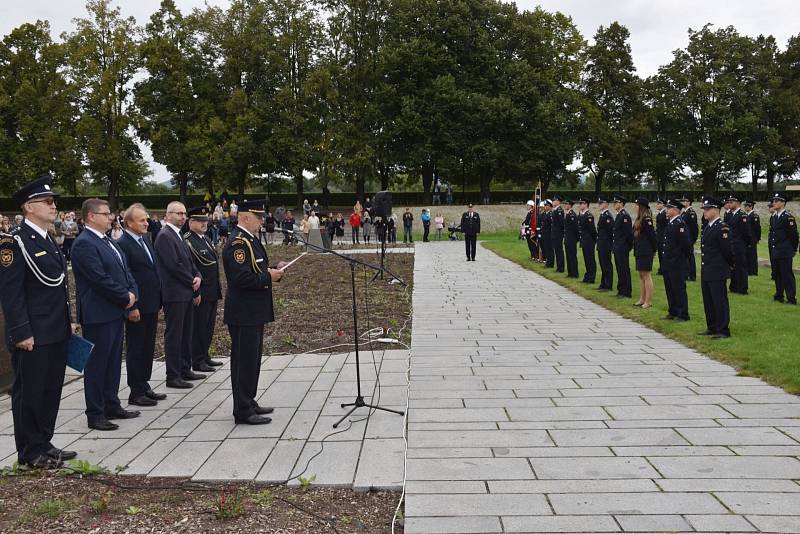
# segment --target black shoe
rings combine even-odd
[[[207,372],[213,372],[217,370],[215,368],[208,365],[204,362],[203,362],[192,367],[194,371]]]
[[[104,431],[113,431],[118,429],[119,427],[118,425],[106,419],[101,419],[97,420],[88,422],[88,428]]]
[[[784,298],[780,296],[775,295],[774,297],[773,295],[773,300],[783,303],[784,302]]]
[[[60,460],[64,461],[73,459],[77,457],[77,452],[73,451],[64,450],[54,447],[47,451],[46,455],[53,459]]]
[[[182,379],[177,379],[173,380],[168,380],[165,385],[169,388],[186,389],[192,389],[193,385],[186,381]]]
[[[235,418],[235,423],[238,424],[259,425],[271,423],[271,418],[267,417],[263,417],[259,415],[253,415],[249,416],[245,418]]]
[[[183,374],[181,378],[184,380],[202,380],[206,378],[206,375],[199,374],[194,372],[190,370]]]
[[[108,420],[119,419],[130,419],[138,417],[141,415],[141,412],[136,410],[126,410],[120,407],[112,412],[106,413],[106,417]]]
[[[145,394],[148,398],[158,401],[167,399],[167,395],[162,393],[157,393],[152,390],[148,390]]]
[[[270,407],[265,407],[257,406],[254,408],[254,412],[259,415],[266,415],[274,412],[274,408]]]
[[[794,299],[790,299],[792,300],[787,300],[787,303],[793,305],[797,305],[797,301]]]
[[[141,395],[141,396],[129,398],[128,403],[129,405],[142,406],[157,406],[157,401],[151,398],[146,395]]]
[[[602,292],[606,292],[610,291],[610,289],[602,287],[597,288],[597,291]]]
[[[719,333],[721,334],[715,334],[710,338],[714,339],[723,339],[732,337],[729,335],[731,334],[725,334]]]
[[[43,454],[30,461],[25,461],[21,463],[35,469],[60,469],[63,465],[63,461],[53,458],[46,454]]]
[[[632,298],[632,296],[631,295],[619,294],[616,297],[620,299],[625,298]]]
[[[664,315],[663,319],[668,320],[675,320],[676,318],[676,317],[670,314],[669,314],[665,316]]]
[[[207,359],[205,363],[210,366],[213,367],[218,367],[223,365],[223,362],[211,359]]]
[[[703,336],[711,336],[715,335],[714,332],[713,332],[709,330],[704,330],[706,331],[700,332],[696,335]]]
[[[676,317],[675,320],[682,322],[686,322],[690,321],[690,318],[688,317]]]

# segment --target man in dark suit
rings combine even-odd
[[[730,316],[729,304],[726,285],[726,280],[731,277],[731,268],[734,263],[734,254],[728,225],[721,220],[720,215],[721,202],[712,197],[707,196],[703,198],[703,215],[706,223],[703,228],[701,240],[701,286],[707,325],[707,329],[699,334],[717,339],[731,337],[729,328]]]
[[[620,195],[614,196],[614,208],[617,213],[614,221],[613,230],[613,248],[614,262],[617,274],[617,296],[621,298],[631,298],[632,294],[632,284],[630,266],[630,251],[632,250],[634,242],[632,217],[628,214],[625,208],[626,199]]]
[[[775,264],[775,280],[776,292],[773,299],[784,303],[784,295],[789,304],[797,304],[796,295],[796,281],[792,266],[793,257],[798,248],[798,232],[797,223],[794,216],[785,210],[787,198],[783,192],[775,193],[772,200],[775,212],[772,217],[771,224],[771,233],[769,245],[771,261]]]
[[[236,423],[256,425],[271,423],[271,418],[263,416],[273,412],[273,408],[259,406],[255,399],[259,379],[265,323],[274,321],[272,285],[282,279],[283,271],[269,269],[266,250],[256,236],[264,211],[264,200],[256,201],[243,200],[239,208],[239,219],[236,231],[223,249],[223,260],[227,286],[224,308],[224,322],[228,327],[231,339],[231,380],[233,400],[233,414]]]
[[[757,246],[761,239],[762,228],[759,215],[754,211],[755,202],[750,200],[744,201],[744,209],[747,215],[751,238],[751,243],[747,250],[747,271],[749,276],[758,276],[758,257]]]
[[[0,297],[5,319],[5,341],[11,354],[14,377],[12,392],[12,410],[15,442],[19,464],[47,469],[62,467],[62,460],[74,459],[76,452],[58,449],[51,443],[60,402],[67,357],[67,344],[71,333],[66,260],[46,230],[56,219],[57,211],[51,177],[44,176],[28,184],[14,194],[15,202],[22,207],[24,218],[20,225],[9,233],[0,233]]]
[[[696,281],[696,260],[694,252],[694,246],[698,239],[699,235],[699,228],[697,215],[691,205],[691,199],[690,195],[686,194],[679,199],[683,208],[681,216],[689,234],[691,247],[690,253],[686,260],[687,262],[687,279],[690,281]]]
[[[121,238],[117,243],[125,253],[131,273],[139,289],[139,299],[129,311],[126,323],[126,358],[127,380],[129,388],[129,404],[140,406],[155,406],[158,400],[166,400],[166,394],[154,392],[149,383],[152,373],[159,310],[161,306],[160,280],[158,275],[155,251],[149,238],[147,213],[143,205],[136,203],[127,208],[124,217],[126,228]]]
[[[539,231],[539,241],[542,259],[546,267],[554,267],[554,250],[552,242],[552,202],[548,199],[540,202]]]
[[[565,271],[564,256],[565,220],[565,215],[564,210],[561,206],[562,198],[558,195],[553,195],[552,199],[553,209],[551,213],[551,238],[556,269],[556,271],[562,273]]]
[[[613,265],[612,261],[614,220],[608,209],[609,205],[608,199],[601,196],[598,200],[598,205],[600,212],[597,222],[596,234],[597,246],[597,254],[599,261],[601,272],[601,278],[598,290],[603,291],[609,291],[613,289]]]
[[[595,251],[598,235],[593,216],[589,210],[589,200],[581,197],[578,201],[580,213],[578,220],[580,239],[580,243],[584,260],[585,272],[583,279],[583,283],[592,284],[595,282],[596,274],[596,268]]]
[[[218,303],[222,297],[219,276],[219,267],[217,253],[206,233],[208,225],[208,211],[206,207],[193,208],[189,213],[189,230],[183,236],[190,249],[196,269],[200,272],[202,279],[200,290],[200,303],[193,308],[192,363],[193,371],[212,372],[222,364],[210,358],[209,351],[213,338],[216,323]]]
[[[87,199],[82,206],[82,217],[86,225],[85,230],[76,239],[71,254],[76,286],[77,317],[82,326],[84,337],[95,345],[84,372],[86,412],[89,427],[98,430],[115,430],[119,427],[110,419],[126,419],[139,416],[139,411],[128,411],[122,408],[118,395],[121,372],[121,362],[124,326],[127,313],[136,303],[138,296],[138,288],[129,270],[127,260],[121,249],[106,234],[112,223],[112,215],[108,202],[98,199]]]
[[[165,224],[155,243],[159,276],[162,284],[162,300],[164,308],[166,325],[164,339],[166,362],[167,387],[186,389],[193,387],[187,380],[197,380],[204,379],[205,375],[194,373],[191,369],[192,331],[193,307],[201,302],[200,294],[201,276],[193,262],[191,253],[181,234],[181,229],[187,218],[186,206],[179,202],[172,202],[168,205],[165,217]]]
[[[662,271],[668,304],[668,314],[665,319],[670,320],[689,321],[688,300],[686,288],[687,272],[689,265],[688,257],[693,253],[690,232],[681,214],[682,205],[680,199],[669,199],[666,204],[669,221],[665,232],[663,246],[663,260]]]
[[[481,230],[479,214],[473,210],[473,204],[468,204],[468,211],[462,214],[461,225],[462,232],[464,232],[467,261],[475,261],[477,236]]]
[[[746,214],[740,207],[740,199],[736,193],[730,193],[725,200],[726,213],[724,221],[729,228],[730,239],[735,260],[731,269],[731,278],[729,290],[733,293],[746,295],[749,289],[747,269],[747,251],[752,241],[749,222]]]
[[[573,201],[567,198],[564,203],[566,207],[565,212],[565,251],[567,276],[570,278],[578,278],[579,276],[577,253],[577,245],[580,239],[580,234],[578,224],[578,216],[573,210]]]
[[[657,273],[658,275],[662,275],[663,249],[663,244],[664,236],[668,222],[668,218],[666,213],[665,202],[662,198],[658,198],[657,202],[656,229],[658,248],[659,267]]]

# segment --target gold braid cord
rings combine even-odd
[[[216,263],[216,260],[208,260],[202,257],[202,256],[195,248],[187,237],[186,241],[192,253],[201,265],[208,266],[214,265]]]
[[[243,242],[247,247],[250,253],[251,263],[254,273],[262,273],[261,269],[258,265],[255,257],[254,250],[251,243],[247,239],[239,238],[239,241]]]

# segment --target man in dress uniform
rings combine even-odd
[[[464,235],[467,259],[467,261],[475,261],[477,237],[481,230],[479,214],[473,210],[473,204],[468,204],[468,211],[462,215],[461,224],[461,229]]]
[[[726,211],[724,221],[728,227],[735,260],[731,271],[730,292],[746,295],[748,291],[747,260],[747,249],[752,243],[747,215],[740,207],[740,199],[736,193],[730,193],[725,200]]]
[[[120,428],[112,419],[128,419],[138,417],[140,412],[123,409],[118,395],[121,376],[121,363],[125,325],[128,314],[138,300],[139,290],[129,268],[128,261],[123,251],[106,233],[112,228],[113,215],[107,201],[95,198],[84,200],[81,210],[81,215],[85,223],[85,230],[79,234],[72,247],[71,260],[76,287],[77,318],[82,327],[84,338],[95,344],[84,371],[84,389],[88,428],[104,431],[112,431]]]
[[[217,254],[210,239],[206,234],[208,225],[209,210],[205,207],[198,207],[189,211],[189,230],[183,236],[191,251],[195,267],[200,273],[202,280],[200,288],[200,303],[193,308],[192,361],[193,371],[212,372],[223,363],[211,359],[209,353],[215,329],[217,314],[218,302],[222,297],[219,276],[219,268]]]
[[[14,194],[14,199],[22,209],[24,220],[10,233],[0,233],[0,298],[5,318],[5,340],[12,357],[14,380],[12,392],[12,410],[15,444],[20,464],[36,468],[60,468],[63,461],[76,457],[76,452],[58,449],[51,443],[60,402],[66,364],[68,340],[71,334],[66,262],[61,252],[46,230],[56,219],[57,213],[51,177],[44,176],[26,185]]]
[[[784,302],[784,294],[788,304],[797,304],[796,295],[796,282],[792,267],[793,257],[798,248],[798,234],[797,223],[793,215],[785,210],[787,199],[785,193],[774,193],[773,202],[775,211],[771,223],[771,235],[769,243],[771,254],[771,260],[775,265],[775,281],[776,291],[774,299],[780,302]]]
[[[758,276],[758,257],[757,246],[761,239],[761,229],[760,216],[754,211],[755,202],[747,199],[744,203],[744,210],[747,214],[748,224],[750,230],[751,242],[747,249],[747,274],[750,276]]]
[[[583,283],[594,284],[596,276],[596,272],[595,249],[598,235],[592,214],[589,210],[589,201],[586,197],[578,199],[580,214],[578,221],[581,247],[585,266],[585,274],[583,279]]]
[[[703,216],[706,222],[702,231],[701,246],[701,285],[707,329],[699,335],[710,336],[715,339],[730,337],[729,323],[730,315],[726,281],[731,275],[731,268],[735,261],[733,252],[732,239],[728,225],[721,220],[720,215],[721,202],[710,196],[705,196],[703,200]]]
[[[179,202],[171,202],[167,208],[164,227],[156,239],[155,246],[158,258],[159,275],[162,283],[162,298],[165,316],[165,324],[164,342],[166,365],[166,385],[170,388],[188,389],[193,387],[188,381],[203,379],[207,376],[191,371],[193,322],[193,307],[200,304],[200,288],[202,279],[199,270],[195,267],[191,252],[182,237],[181,229],[187,218],[186,206]]]
[[[554,195],[552,199],[553,208],[551,214],[551,239],[556,268],[556,272],[563,273],[565,269],[564,260],[564,240],[565,236],[564,221],[565,214],[561,206],[562,198],[558,195]]]
[[[694,252],[694,248],[699,236],[699,229],[697,215],[691,206],[691,197],[686,193],[680,200],[683,208],[681,216],[689,233],[691,248],[691,252],[687,259],[687,279],[690,281],[696,281],[696,260]]]
[[[129,387],[129,404],[139,406],[155,406],[157,401],[166,399],[166,394],[154,392],[149,383],[152,377],[153,364],[159,312],[161,308],[161,282],[158,274],[156,253],[151,242],[148,221],[148,213],[142,204],[134,203],[126,210],[124,217],[126,228],[121,238],[117,242],[127,258],[130,270],[139,290],[139,299],[128,312],[125,325],[127,382]]]
[[[548,199],[541,202],[540,227],[540,248],[542,252],[542,257],[546,267],[554,267],[554,251],[552,241],[552,202]]]
[[[631,217],[625,209],[625,205],[626,199],[621,195],[614,196],[614,208],[617,213],[614,221],[613,232],[613,248],[614,262],[618,278],[617,287],[617,297],[622,298],[632,298],[632,284],[630,268],[630,252],[633,247],[634,238],[633,233],[633,225]]]
[[[768,203],[768,211],[770,215],[769,221],[768,234],[768,252],[770,264],[771,272],[771,280],[775,281],[777,279],[776,274],[776,265],[772,258],[772,249],[770,245],[772,241],[773,237],[773,233],[775,209],[773,200],[771,198]]]
[[[573,201],[567,198],[564,202],[566,207],[565,212],[565,248],[567,275],[570,278],[579,278],[577,252],[577,245],[580,239],[580,234],[578,224],[578,217],[573,210]]]
[[[662,275],[662,268],[661,268],[663,253],[663,241],[668,219],[666,211],[665,202],[662,198],[658,198],[656,204],[657,208],[656,223],[656,231],[658,243],[658,251],[657,251],[659,262],[659,267],[657,273],[658,275]]]
[[[522,224],[524,234],[530,255],[530,260],[534,261],[538,259],[538,249],[536,236],[532,231],[532,225],[536,208],[534,200],[528,200],[527,203],[528,211]]]
[[[686,287],[687,271],[689,265],[688,258],[692,251],[691,236],[684,219],[681,215],[682,201],[678,199],[669,199],[666,204],[668,219],[668,224],[665,232],[663,246],[663,263],[662,270],[668,304],[668,313],[665,319],[685,321],[689,321],[688,299]]]
[[[599,260],[601,272],[601,280],[598,290],[603,291],[609,291],[613,289],[613,264],[612,262],[614,219],[608,210],[609,204],[608,198],[603,197],[598,198],[598,206],[600,210],[600,214],[597,223],[596,236],[597,234],[597,253]]]
[[[269,268],[266,250],[255,236],[260,226],[265,209],[265,200],[244,201],[240,204],[237,231],[227,243],[222,253],[227,286],[224,304],[224,322],[228,327],[232,343],[231,350],[231,381],[234,406],[233,415],[236,423],[256,425],[271,423],[271,418],[263,416],[272,412],[272,408],[259,406],[255,399],[259,380],[265,323],[274,321],[272,286],[282,278],[283,272]]]

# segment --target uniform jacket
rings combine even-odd
[[[701,280],[706,281],[718,281],[730,278],[731,268],[734,263],[732,240],[729,227],[720,218],[704,227],[701,240]]]
[[[71,262],[76,285],[77,321],[82,324],[101,324],[124,318],[127,314],[126,307],[129,301],[129,292],[139,296],[138,287],[128,267],[128,261],[123,250],[111,239],[105,241],[87,228],[76,239],[71,252]],[[119,252],[119,256],[110,248],[113,247]]]
[[[598,235],[597,228],[595,227],[593,215],[588,210],[583,214],[579,215],[578,220],[579,227],[580,243],[582,247],[588,247],[593,246],[597,243]]]
[[[247,232],[240,230],[227,242],[222,254],[227,286],[224,307],[224,324],[238,326],[257,326],[274,321],[272,290],[272,281],[268,269],[268,259],[266,251],[260,241]]]
[[[781,259],[792,258],[798,247],[798,234],[797,223],[793,215],[785,210],[779,215],[774,215],[771,220],[771,235],[769,243],[769,247],[772,259]]]
[[[729,212],[725,214],[725,222],[729,228],[729,234],[734,246],[748,246],[752,244],[752,239],[750,231],[750,225],[747,214],[740,209],[735,212]]]
[[[580,239],[580,233],[578,223],[578,215],[572,210],[568,210],[565,215],[565,242],[570,243],[577,243]]]
[[[158,269],[162,287],[162,299],[164,303],[175,302],[184,302],[192,300],[192,298],[200,295],[200,291],[193,291],[192,282],[195,277],[200,276],[200,272],[195,266],[190,250],[181,237],[171,227],[167,226],[159,233],[154,245],[158,256]]]
[[[645,216],[641,222],[641,226],[638,238],[634,238],[634,256],[639,257],[651,257],[656,254],[658,247],[658,239],[652,218]]]
[[[597,228],[596,233],[598,241],[608,242],[610,245],[613,241],[614,233],[614,224],[615,222],[613,216],[606,210],[600,213],[597,223]]]
[[[562,207],[560,205],[551,211],[551,234],[553,240],[560,240],[565,238],[565,213]]]
[[[218,300],[222,298],[220,282],[219,265],[217,253],[210,239],[206,235],[200,236],[193,232],[189,231],[184,234],[184,239],[189,246],[196,269],[199,271],[202,278],[202,283],[200,289],[200,293],[203,300]]]
[[[634,245],[634,240],[632,222],[631,216],[623,209],[618,212],[614,221],[613,236],[613,245],[614,251],[626,253],[632,249]]]
[[[697,214],[692,207],[688,207],[683,212],[681,216],[686,226],[690,236],[691,243],[694,244],[697,240],[699,236],[699,230]]]
[[[752,244],[757,244],[761,239],[761,224],[759,215],[753,209],[747,216],[750,229],[751,239]]]
[[[480,215],[476,212],[472,212],[471,217],[469,212],[465,212],[462,216],[461,223],[461,229],[464,234],[468,236],[473,236],[479,234],[481,231]]]
[[[662,245],[663,249],[662,269],[683,269],[687,267],[686,260],[693,254],[691,236],[683,217],[679,216],[669,222],[665,230],[664,240]]]
[[[656,216],[656,233],[658,240],[659,248],[661,247],[668,222],[668,218],[666,210],[660,210]]]
[[[24,223],[9,234],[0,233],[0,303],[3,309],[5,321],[5,340],[9,350],[13,351],[16,343],[34,336],[34,343],[43,345],[65,341],[70,335],[70,318],[65,259],[54,243],[47,241]],[[25,262],[15,236],[20,238],[31,259],[43,275],[51,279],[56,279],[65,274],[63,282],[56,287],[50,287],[39,280]]]
[[[138,242],[125,231],[123,236],[117,243],[124,252],[128,261],[129,269],[139,289],[139,298],[132,309],[139,309],[142,314],[157,313],[161,307],[161,284],[156,264],[157,256],[148,235],[143,236],[143,240],[153,260],[151,261]]]

